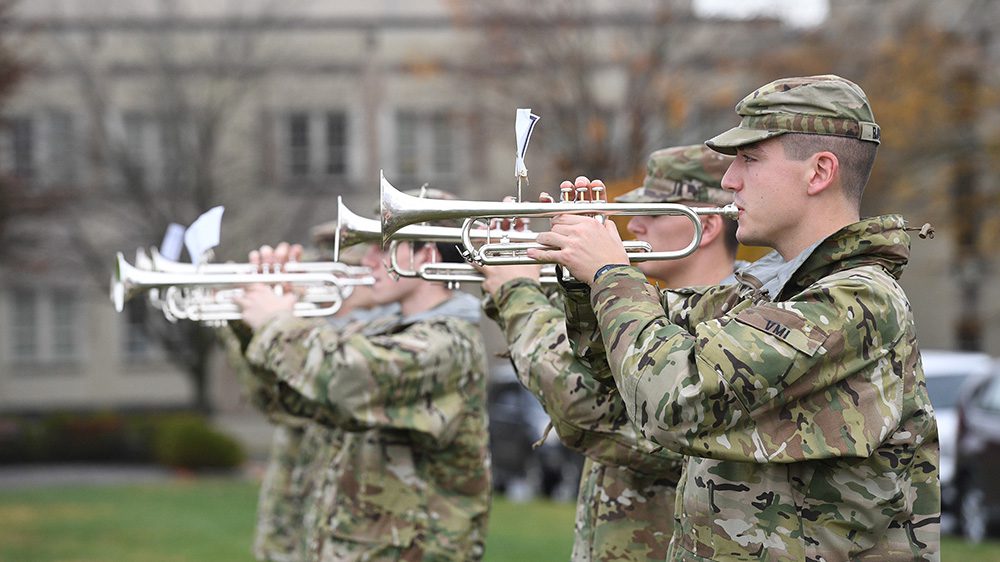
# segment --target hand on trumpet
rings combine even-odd
[[[234,302],[242,308],[242,321],[255,331],[259,329],[273,319],[283,316],[293,317],[293,312],[298,296],[293,293],[276,294],[271,287],[261,284],[254,284],[245,288],[243,294],[234,298]]]
[[[483,291],[494,296],[501,286],[510,281],[520,278],[524,278],[538,282],[540,278],[541,265],[518,265],[484,266],[473,263],[473,265],[484,277],[481,287]],[[505,218],[501,219],[493,219],[488,228],[494,229],[523,231],[527,230],[530,220],[526,218],[518,218],[514,219]],[[552,197],[543,192],[539,198],[539,202],[553,202]],[[507,195],[502,202],[507,203],[513,202],[515,198]]]
[[[255,331],[271,320],[279,316],[292,316],[298,296],[288,284],[284,285],[280,295],[271,287],[261,284],[254,284],[246,287],[242,295],[234,298],[234,302],[242,308],[242,321]],[[291,245],[282,241],[275,248],[265,244],[257,250],[252,250],[248,256],[249,263],[256,265],[261,273],[281,272],[288,261],[298,261],[302,254],[303,248],[298,244]]]
[[[285,264],[291,261],[300,261],[303,251],[302,245],[296,244],[291,245],[286,242],[281,242],[274,248],[268,245],[261,246],[258,250],[253,250],[249,252],[248,259],[250,263],[258,266],[260,272],[274,272],[283,271]]]
[[[542,261],[558,263],[564,267],[578,280],[591,284],[597,271],[606,264],[629,264],[629,259],[620,236],[614,223],[610,220],[600,221],[594,217],[582,215],[560,215],[550,219],[551,231],[538,234],[537,242],[554,249],[528,249],[527,254],[530,258]],[[572,189],[604,189],[602,180],[592,180],[580,175],[574,182],[565,181],[560,184],[561,190]]]

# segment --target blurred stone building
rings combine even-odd
[[[731,109],[740,96],[783,70],[764,64],[775,45],[793,45],[811,31],[789,27],[777,19],[723,20],[694,11],[689,0],[645,0],[554,3],[556,9],[519,1],[244,2],[164,0],[154,2],[55,0],[18,3],[7,31],[30,72],[4,110],[0,144],[0,171],[13,177],[25,208],[0,227],[5,250],[0,262],[0,413],[77,409],[183,408],[202,396],[217,413],[246,411],[222,358],[187,328],[170,327],[139,303],[121,315],[114,312],[105,293],[115,254],[158,245],[169,222],[187,224],[212,205],[226,206],[218,258],[242,260],[249,249],[280,240],[307,242],[310,226],[334,219],[338,194],[358,213],[374,216],[379,170],[402,190],[428,183],[468,198],[496,200],[513,193],[514,108],[531,107],[542,117],[528,151],[531,196],[575,172],[607,177],[619,191],[635,185],[647,152],[659,147],[699,142],[736,121]],[[923,347],[954,347],[955,306],[937,298],[954,290],[946,248],[919,243],[915,268],[903,279],[914,299]],[[832,7],[830,20],[858,18],[859,2],[845,2],[843,11]],[[982,340],[986,351],[1000,352],[1000,337],[994,329]],[[991,327],[1000,324],[995,304],[983,316]]]

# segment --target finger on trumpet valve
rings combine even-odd
[[[594,185],[591,189],[592,195],[592,201],[599,203],[606,202],[606,198],[604,197],[605,187],[599,183],[598,185]]]
[[[585,186],[581,186],[576,188],[576,197],[575,202],[581,203],[583,202],[587,202],[588,198],[589,188]]]

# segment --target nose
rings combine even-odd
[[[644,222],[645,224],[645,216],[639,215],[631,217],[626,226],[627,230],[634,235],[640,234],[645,231]]]
[[[736,169],[738,161],[735,161],[730,164],[721,181],[721,187],[728,191],[737,191],[741,188],[741,184],[739,180],[739,175]]]

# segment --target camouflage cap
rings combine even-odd
[[[740,125],[707,141],[709,147],[721,153],[732,155],[736,154],[736,148],[787,133],[802,133],[848,137],[879,144],[880,131],[865,93],[858,85],[836,75],[818,75],[820,76],[786,78],[774,81],[754,91],[737,104],[736,111],[742,118]]]
[[[314,226],[309,230],[314,243],[321,244],[333,242],[338,227],[338,223],[337,219],[332,221],[328,221]]]
[[[718,153],[702,145],[690,145],[664,149],[653,152],[647,160],[647,170],[643,185],[616,198],[616,202],[630,203],[637,202],[698,202],[723,205],[733,202],[733,194],[721,188],[721,180],[733,158]]]
[[[340,249],[339,261],[344,264],[358,266],[362,265],[362,261],[367,250],[367,246],[362,244],[352,246]]]

